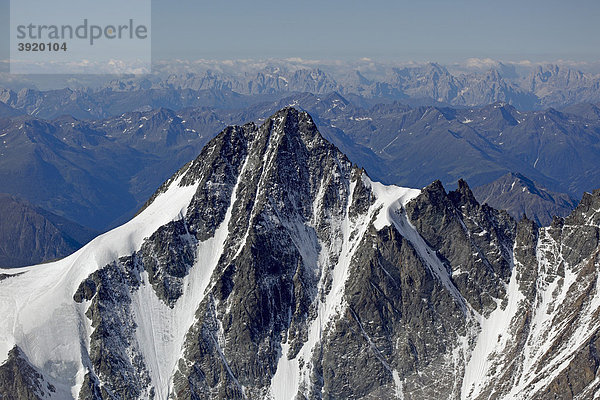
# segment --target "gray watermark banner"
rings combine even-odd
[[[10,0],[10,73],[20,74],[141,74],[151,72],[151,0],[14,0]]]

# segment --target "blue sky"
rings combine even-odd
[[[156,55],[163,54],[167,57],[191,56],[211,58],[274,57],[333,58],[337,59],[366,57],[411,60],[451,61],[471,57],[550,59],[598,59],[600,55],[600,0],[523,0],[519,1],[431,0],[393,1],[386,0],[354,1],[303,0],[274,2],[261,0],[241,1],[228,1],[154,0],[153,5],[153,30]]]
[[[364,57],[384,60],[453,62],[472,57],[512,60],[552,61],[559,59],[595,61],[600,59],[600,0],[523,0],[519,1],[431,0],[398,1],[384,0],[358,1],[320,0],[275,1],[255,0],[200,1],[196,0],[152,0],[153,12],[152,30],[154,59],[195,59],[200,58],[219,59],[300,57],[310,59],[356,59]],[[8,58],[8,0],[0,0],[0,26],[3,31],[0,49],[3,59]]]

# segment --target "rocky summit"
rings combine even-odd
[[[506,213],[478,203],[464,180],[455,191],[447,192],[438,180],[421,190],[378,184],[321,136],[309,114],[285,107],[260,125],[250,124],[228,127],[206,145],[199,156],[166,181],[131,221],[99,237],[69,257],[50,264],[0,271],[0,399],[590,399],[600,394],[600,288],[600,191],[585,195],[573,213],[543,228],[525,218],[518,222]]]

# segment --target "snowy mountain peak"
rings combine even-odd
[[[506,213],[478,203],[465,181],[449,194],[438,180],[421,191],[376,183],[321,136],[309,114],[285,107],[260,124],[227,127],[204,147],[200,155],[167,180],[132,221],[95,239],[73,255],[53,263],[0,272],[0,314],[6,323],[0,324],[0,397],[17,392],[36,398],[121,399],[179,399],[406,398],[416,399],[535,398],[562,397],[573,387],[583,397],[599,391],[595,375],[600,363],[592,351],[600,325],[596,312],[600,296],[596,289],[600,220],[600,191],[587,195],[572,216],[542,230],[525,220],[518,224]],[[575,366],[584,368],[586,374],[575,374]]]

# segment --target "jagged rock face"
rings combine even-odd
[[[600,343],[598,268],[600,264],[600,191],[586,195],[572,215],[543,229],[525,218],[517,224],[508,214],[478,203],[464,180],[449,194],[438,180],[421,191],[377,184],[320,135],[308,114],[286,107],[259,127],[253,124],[227,128],[204,148],[200,156],[167,180],[131,222],[100,237],[69,258],[55,263],[0,273],[0,314],[8,322],[0,326],[0,394],[16,390],[31,398],[43,398],[51,387],[63,396],[84,399],[275,399],[401,398],[419,399],[548,398],[590,398],[599,391],[597,347]],[[19,361],[24,365],[16,387],[11,377]]]
[[[7,361],[0,367],[0,399],[13,400],[33,400],[49,398],[56,392],[56,388],[50,383],[45,380],[44,376],[31,365],[17,345],[9,352]]]
[[[445,265],[461,293],[477,312],[486,315],[497,306],[496,301],[505,298],[505,285],[510,277],[511,267],[511,254],[514,226],[514,222],[507,214],[478,204],[465,182],[461,180],[457,190],[447,195],[439,180],[424,189],[422,195],[406,207],[411,221],[426,241],[436,252]]]
[[[524,220],[519,223],[514,248],[514,268],[508,288],[508,304],[504,310],[499,310],[490,316],[490,324],[485,324],[474,354],[487,356],[487,361],[480,365],[479,382],[471,376],[472,392],[464,384],[465,393],[473,398],[508,398],[513,397],[543,399],[550,398],[593,398],[599,390],[596,375],[598,368],[598,357],[596,352],[598,323],[598,302],[597,281],[600,262],[598,255],[599,248],[600,190],[592,194],[586,194],[577,209],[566,219],[556,219],[550,227],[538,229],[534,222]],[[497,336],[497,343],[478,353],[485,337],[491,339]]]
[[[186,368],[180,368],[174,385],[179,398],[194,398],[187,384],[191,380],[206,392],[221,391],[229,396],[242,395],[242,387],[247,387],[248,395],[266,394],[271,378],[276,369],[281,337],[286,334],[292,347],[300,345],[306,332],[309,307],[314,300],[320,275],[317,262],[321,241],[340,234],[332,222],[337,221],[346,209],[352,166],[344,156],[321,138],[311,120],[302,114],[286,113],[275,116],[255,132],[237,184],[235,202],[230,205],[229,235],[224,244],[224,250],[215,268],[213,289],[200,306],[198,320],[193,328],[200,335],[188,338],[186,345]],[[219,388],[224,382],[206,380],[205,374],[226,359],[221,352],[231,357],[222,368],[228,371],[229,388]],[[208,336],[218,337],[220,343],[214,345],[208,357],[213,361],[208,364],[198,355],[202,350]],[[210,322],[219,315],[221,327],[211,332]],[[227,203],[216,214],[227,215]],[[234,182],[227,192],[231,194]]]

